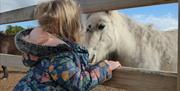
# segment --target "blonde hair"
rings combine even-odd
[[[39,4],[35,10],[35,14],[34,12],[35,17],[38,21],[40,25],[43,30],[56,35],[63,38],[66,38],[75,42],[79,42],[80,40],[81,21],[80,14],[80,8],[78,4],[73,0],[48,0],[50,1],[43,2]]]

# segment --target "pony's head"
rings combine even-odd
[[[114,27],[114,23],[112,19],[114,13],[112,12],[114,11],[105,11],[107,12],[102,12],[94,13],[87,15],[86,30],[86,39],[85,44],[88,49],[88,50],[90,54],[90,59],[94,58],[94,62],[97,62],[102,60],[106,57],[108,52],[113,50],[115,47],[113,46],[115,46],[113,42],[115,42],[116,38],[117,37],[113,36],[115,34]]]

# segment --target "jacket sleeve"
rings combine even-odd
[[[91,66],[88,68],[84,68],[84,67],[82,64],[79,68],[73,61],[73,56],[68,55],[66,56],[60,56],[54,59],[54,64],[52,64],[49,68],[49,73],[52,78],[56,83],[69,91],[86,91],[90,90],[97,85],[100,84],[109,79],[112,77],[112,72],[109,68],[109,67],[105,62],[101,62],[95,65]]]

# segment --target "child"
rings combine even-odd
[[[81,29],[80,14],[79,6],[72,0],[53,0],[41,3],[36,10],[36,17],[39,21],[40,27],[34,29],[30,29],[17,33],[15,40],[17,48],[24,53],[24,64],[30,67],[29,71],[25,77],[21,79],[14,89],[14,91],[89,91],[97,85],[102,83],[107,80],[111,78],[112,74],[111,71],[121,65],[117,62],[109,61],[103,61],[98,63],[94,65],[89,65],[88,55],[88,51],[83,47],[77,44],[81,40],[79,34]]]

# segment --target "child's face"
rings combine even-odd
[[[48,37],[49,39],[48,34],[48,33],[44,31],[40,28],[36,28],[32,30],[29,36],[29,39],[32,43],[37,44],[42,44],[46,42],[47,40],[48,42]]]
[[[35,44],[42,45],[53,46],[57,46],[59,44],[64,43],[57,38],[57,37],[52,35],[45,31],[44,31],[40,28],[36,28],[34,29],[33,29],[29,35],[24,38],[25,41]]]

